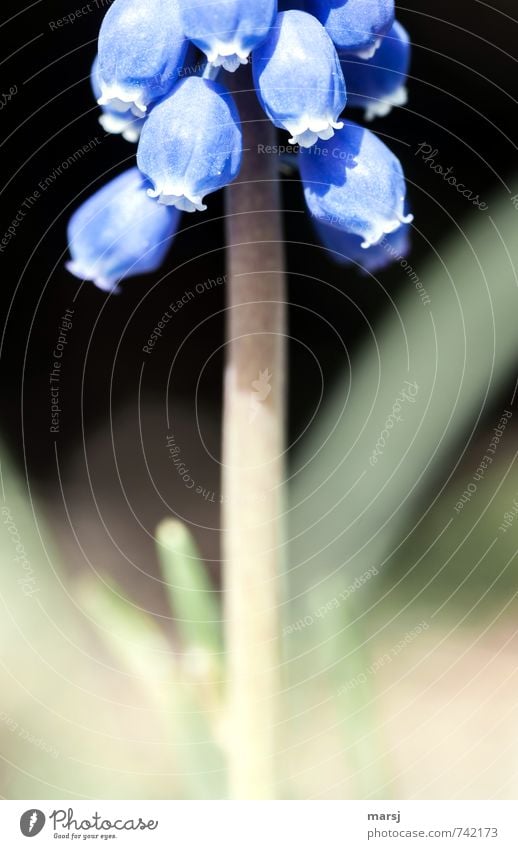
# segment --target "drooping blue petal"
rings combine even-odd
[[[300,167],[306,201],[312,214],[324,222],[361,237],[363,247],[368,247],[379,242],[383,235],[397,230],[402,224],[412,220],[412,216],[405,216],[404,211],[406,191],[404,176],[398,158],[373,133],[351,122],[347,122],[342,130],[338,131],[332,139],[299,152]]]
[[[205,53],[209,62],[217,67],[221,66],[228,71],[235,71],[240,65],[246,63],[250,54],[267,35],[277,12],[277,0],[179,0],[182,22],[186,36]]]
[[[410,237],[410,224],[404,224],[395,231],[382,237],[380,242],[368,248],[362,248],[362,238],[346,232],[315,218],[313,219],[320,242],[330,250],[333,261],[346,266],[355,266],[359,270],[365,273],[376,273],[396,262],[402,262],[409,253],[411,248]]]
[[[218,83],[192,76],[178,84],[173,93],[154,108],[144,126],[137,152],[137,163],[143,174],[150,180],[154,188],[148,192],[163,204],[171,204],[185,211],[205,210],[204,196],[225,186],[237,176],[241,164],[242,148],[242,136],[237,109],[228,91]]]
[[[394,0],[306,0],[306,8],[323,23],[332,39],[339,50],[355,54],[365,59],[371,58],[381,44],[381,39],[390,29],[394,20],[395,9]]]
[[[177,0],[115,0],[108,10],[101,27],[98,44],[100,81],[102,90],[99,105],[124,112],[130,108],[137,117],[143,117],[151,103],[166,95],[178,81],[185,58],[188,44],[183,32]]]
[[[69,247],[72,259],[66,264],[69,271],[81,280],[91,280],[100,288],[106,291],[113,290],[117,283],[124,278],[156,270],[162,262],[176,232],[180,215],[176,209],[157,204],[147,195],[147,183],[135,166],[115,178],[89,198],[71,217],[68,227]]]
[[[140,136],[141,129],[145,120],[144,118],[137,118],[130,109],[123,113],[112,109],[108,105],[101,108],[102,113],[99,118],[99,122],[105,131],[112,134],[120,134],[123,138],[129,142],[136,143]],[[101,97],[101,85],[99,76],[98,59],[96,55],[91,71],[91,85],[96,101]]]
[[[319,139],[330,139],[336,130],[344,126],[338,119],[346,104],[346,90],[338,56],[333,44],[325,29],[314,16],[301,11],[293,10],[279,14],[269,35],[253,53],[253,76],[258,95],[267,115],[277,127],[285,129],[291,134],[290,143],[297,143],[304,147],[309,147]]]
[[[409,35],[400,23],[396,21],[390,31],[384,36],[380,47],[373,58],[366,60],[348,55],[341,56],[341,63],[348,88],[348,105],[365,108],[365,117],[368,121],[378,116],[383,117],[388,114],[393,106],[403,106],[407,101],[406,81],[410,64],[410,56],[411,48]]]

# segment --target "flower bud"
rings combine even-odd
[[[325,141],[299,154],[300,167],[306,201],[311,212],[317,219],[362,238],[361,246],[365,248],[378,243],[383,235],[395,231],[404,223],[409,223],[413,218],[404,214],[406,187],[403,172],[398,159],[373,133],[351,122],[347,122],[342,130],[338,131],[332,140]]]
[[[364,108],[366,120],[371,120],[375,117],[383,117],[391,111],[392,107],[405,105],[407,98],[406,80],[409,68],[411,47],[408,32],[396,21],[388,34],[384,36],[380,47],[373,58],[366,60],[348,55],[341,56],[342,69],[348,85],[348,105]]]
[[[381,39],[390,29],[393,23],[395,10],[394,0],[307,0],[306,5],[307,11],[315,15],[326,28],[338,50],[355,54],[365,59],[371,58],[381,44]]]
[[[98,101],[101,106],[108,106],[113,110],[125,112],[129,109],[138,117],[143,117],[151,103],[166,95],[177,82],[185,59],[188,43],[183,33],[177,0],[115,0],[108,10],[101,27],[98,44],[100,81],[102,92]]]
[[[336,50],[324,27],[311,15],[301,11],[292,10],[278,14],[275,24],[266,40],[253,53],[253,75],[259,98],[266,113],[276,126],[287,130],[291,135],[290,142],[309,147],[319,139],[330,139],[336,130],[344,127],[338,118],[345,106],[346,100],[345,82]]]
[[[147,184],[137,168],[132,168],[111,181],[92,196],[72,215],[68,227],[68,240],[72,260],[67,263],[68,270],[77,277],[84,280],[92,280],[99,289],[107,291],[113,290],[117,283],[124,278],[156,270],[162,262],[176,232],[179,219],[177,210],[157,204],[146,193]]]
[[[162,204],[168,204],[189,212],[206,209],[203,200],[204,196],[223,187],[235,179],[240,169],[242,150],[242,137],[237,109],[228,91],[218,83],[198,77],[190,77],[179,83],[171,95],[153,109],[143,129],[137,152],[137,162],[140,169],[154,186],[148,193]]]

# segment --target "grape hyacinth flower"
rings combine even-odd
[[[181,20],[186,37],[205,53],[208,61],[213,67],[221,67],[230,72],[234,71],[242,64],[246,64],[250,54],[268,34],[273,24],[277,11],[277,0],[262,0],[258,3],[247,0],[184,0],[178,0],[180,8]]]
[[[157,204],[147,195],[147,183],[137,168],[133,167],[115,178],[93,195],[73,214],[68,227],[68,238],[72,260],[67,263],[68,270],[78,278],[93,281],[98,288],[107,291],[116,291],[115,285],[124,278],[156,270],[161,264],[175,235],[180,213],[175,209]]]
[[[327,141],[300,153],[300,166],[306,201],[312,215],[324,222],[362,238],[362,247],[367,248],[379,242],[383,235],[394,231],[413,218],[404,214],[406,190],[403,172],[398,159],[372,132],[348,121],[344,128],[333,140],[332,145]]]
[[[231,97],[224,87],[215,82],[197,77],[191,77],[184,80],[174,89],[173,93],[154,108],[143,129],[137,153],[137,163],[141,171],[154,185],[148,192],[149,196],[188,212],[207,209],[203,202],[204,196],[230,183],[238,174],[241,162],[242,141],[239,117]]]
[[[364,59],[372,58],[382,42],[382,38],[388,33],[394,21],[395,7],[394,0],[346,0],[342,3],[337,0],[307,0],[306,7],[308,11],[317,17],[326,28],[339,51],[354,54]]]
[[[99,38],[99,57],[92,70],[92,85],[104,112],[99,120],[107,132],[115,132],[132,141],[139,141],[136,164],[145,179],[149,201],[188,212],[205,211],[205,196],[230,184],[238,176],[242,159],[242,127],[238,110],[224,82],[249,58],[252,64],[254,93],[271,123],[289,133],[289,142],[300,147],[297,159],[308,207],[324,228],[327,223],[367,249],[412,220],[404,214],[406,190],[400,161],[375,135],[346,119],[345,106],[364,108],[368,120],[406,101],[405,82],[409,64],[410,44],[406,31],[394,18],[394,0],[267,0],[261,3],[239,0],[114,0],[104,19]],[[202,50],[206,58],[185,66],[187,51]],[[251,86],[248,76],[242,88]]]
[[[336,129],[341,129],[344,124],[338,119],[346,104],[346,89],[343,75],[335,48],[325,29],[313,16],[301,11],[291,10],[278,14],[276,21],[276,26],[254,53],[253,68],[254,83],[261,103],[267,115],[276,126],[286,130],[291,134],[290,143],[297,143],[303,147],[310,147],[319,139],[329,139]]]
[[[410,61],[410,40],[408,34],[402,25],[396,21],[391,29],[383,39],[380,47],[373,58],[366,60],[344,54],[341,59],[342,70],[348,82],[348,106],[364,108],[365,112],[365,119],[369,121],[376,117],[384,117],[390,112],[393,106],[404,106],[407,101],[407,91],[406,84]]]
[[[108,10],[101,27],[98,45],[101,94],[99,104],[121,112],[132,111],[136,117],[144,117],[150,104],[167,94],[178,80],[186,56],[188,44],[181,25],[178,0],[116,0]]]

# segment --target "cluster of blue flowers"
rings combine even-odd
[[[394,18],[394,0],[171,0],[115,0],[104,18],[99,37],[98,54],[92,69],[92,88],[102,111],[100,121],[106,132],[119,133],[130,142],[138,142],[137,166],[116,178],[93,196],[73,216],[69,224],[70,272],[110,291],[124,278],[158,268],[177,230],[180,213],[207,209],[203,198],[233,181],[239,173],[242,154],[242,135],[238,110],[219,73],[232,73],[251,60],[256,94],[268,118],[301,148],[297,156],[306,202],[320,238],[336,259],[375,272],[407,248],[409,223],[404,176],[398,159],[374,133],[342,117],[346,105],[363,109],[367,120],[387,114],[392,106],[405,104],[410,51],[409,35]]]

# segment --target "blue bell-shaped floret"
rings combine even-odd
[[[365,60],[345,54],[341,60],[342,67],[348,88],[348,105],[364,108],[366,120],[371,120],[375,117],[383,117],[388,114],[393,106],[403,106],[407,101],[406,82],[410,64],[411,45],[408,33],[400,23],[396,21],[388,34],[384,36],[380,47],[372,59]]]
[[[89,198],[71,217],[68,227],[68,241],[72,259],[67,264],[68,270],[78,278],[92,281],[100,288],[106,291],[114,290],[119,281],[128,277],[156,270],[161,264],[177,230],[180,214],[176,209],[158,204],[147,195],[148,185],[138,169],[134,167],[115,178]]]
[[[99,75],[102,92],[98,101],[101,106],[108,106],[113,110],[125,112],[129,109],[138,117],[144,117],[149,105],[167,94],[178,81],[189,44],[183,32],[177,0],[115,0],[109,9],[102,23],[98,41],[99,63]]]
[[[141,129],[145,119],[136,117],[130,109],[124,112],[114,110],[107,106],[101,107],[102,113],[98,121],[106,133],[119,134],[129,142],[136,143],[140,136]],[[101,97],[101,86],[99,77],[98,62],[98,57],[95,58],[91,71],[91,85],[96,101]]]
[[[221,66],[228,71],[235,71],[240,65],[246,63],[250,54],[266,36],[274,21],[277,11],[277,0],[179,0],[182,23],[186,36],[206,54],[209,63],[217,67]]]
[[[363,247],[369,247],[379,242],[383,235],[395,231],[404,223],[410,222],[413,218],[404,214],[406,187],[403,172],[398,159],[372,132],[348,121],[342,129],[331,139],[299,153],[299,163],[306,201],[313,216],[326,223],[361,237]]]
[[[190,77],[179,83],[171,95],[158,104],[152,111],[144,126],[137,152],[137,162],[140,169],[153,185],[148,194],[164,204],[170,204],[189,212],[206,209],[203,200],[204,196],[223,187],[236,178],[240,168],[242,153],[242,136],[237,109],[228,91],[218,83],[198,77]]]
[[[394,0],[306,0],[306,10],[317,17],[326,28],[338,50],[354,54],[365,59],[371,58],[379,47],[383,36],[390,30],[394,20],[395,9]]]
[[[253,76],[258,95],[266,113],[275,125],[288,131],[291,135],[290,142],[309,147],[319,139],[328,139],[344,125],[338,119],[345,106],[346,94],[344,79],[336,49],[325,29],[314,16],[302,11],[292,10],[279,14],[267,39],[253,53]]]

